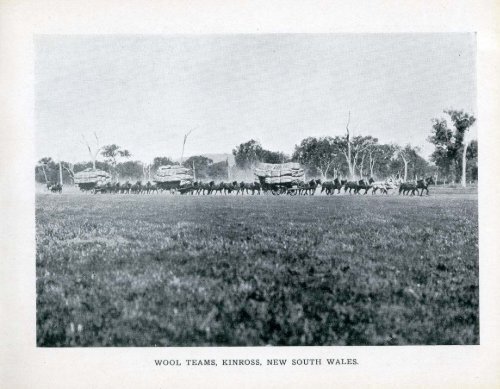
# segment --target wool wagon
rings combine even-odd
[[[84,170],[74,174],[74,183],[78,186],[81,191],[89,191],[94,192],[97,188],[102,187],[107,184],[111,182],[111,175],[107,172],[97,169],[88,168]]]
[[[172,192],[178,191],[182,191],[185,187],[191,187],[193,182],[193,177],[192,170],[188,168],[183,167],[179,165],[165,165],[159,167],[153,176],[153,180],[156,184],[159,189],[164,190],[168,190]]]
[[[254,174],[255,182],[259,183],[264,191],[270,191],[274,195],[279,195],[283,194],[296,195],[305,181],[305,175],[304,170],[299,163],[293,162],[279,164],[259,163],[254,170]]]

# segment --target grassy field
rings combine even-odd
[[[478,238],[477,197],[474,191],[434,190],[430,197],[370,196],[297,197],[253,196],[214,196],[38,194],[36,199],[37,253],[37,342],[39,346],[187,346],[220,345],[352,345],[447,344],[479,344]]]

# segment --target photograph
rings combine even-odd
[[[34,137],[34,179],[36,261],[36,348],[292,346],[383,346],[480,345],[478,195],[478,141],[477,36],[474,32],[414,33],[110,34],[36,34],[33,39]]]

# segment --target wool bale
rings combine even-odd
[[[110,182],[111,178],[110,174],[104,171],[96,169],[88,168],[84,170],[76,173],[75,172],[74,179],[74,184],[99,183],[105,183]]]
[[[287,162],[289,163],[277,164],[259,163],[256,167],[254,171],[254,176],[264,178],[266,183],[272,184],[289,183],[294,180],[298,182],[305,179],[304,171],[297,162]]]
[[[154,182],[172,182],[170,183],[179,182],[182,186],[182,183],[190,183],[193,181],[193,177],[191,169],[186,168],[179,165],[164,165],[159,167],[153,177]]]

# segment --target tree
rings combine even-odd
[[[123,149],[119,146],[115,144],[110,144],[112,145],[107,145],[102,147],[101,155],[103,156],[105,161],[111,165],[112,169],[112,174],[116,177],[113,177],[117,180],[118,173],[116,167],[117,167],[118,159],[123,158],[127,158],[131,157],[131,153],[127,150]]]
[[[207,169],[207,177],[214,179],[228,179],[228,166],[227,161],[220,161],[220,162],[209,165]]]
[[[35,169],[35,181],[41,183],[46,183],[51,182],[53,183],[60,182],[62,177],[62,182],[66,184],[72,184],[74,181],[75,167],[78,171],[79,164],[73,164],[68,162],[62,161],[56,163],[51,157],[45,157],[39,160]],[[88,162],[86,167],[92,167],[92,163]],[[79,170],[83,170],[82,166]]]
[[[293,160],[305,165],[306,167],[318,169],[324,179],[326,179],[330,170],[339,165],[339,157],[342,153],[332,137],[322,137],[318,138],[314,137],[309,137],[302,140],[298,146],[295,146],[295,150],[292,157]]]
[[[35,168],[35,177],[38,182],[37,176],[38,172],[39,172],[43,173],[44,182],[46,183],[50,181],[48,177],[46,168],[49,168],[52,162],[52,158],[48,157],[44,157],[38,161],[37,165]]]
[[[397,147],[395,155],[398,156],[393,161],[391,165],[392,170],[400,176],[403,175],[403,180],[406,181],[411,177],[416,178],[425,176],[429,171],[429,165],[427,161],[419,155],[420,149],[407,144],[405,147]]]
[[[387,173],[388,169],[387,167],[394,155],[396,148],[394,145],[386,144],[378,144],[374,143],[367,148],[366,152],[368,156],[368,161],[369,165],[370,175],[372,177],[376,176],[383,177],[388,175]]]
[[[153,159],[153,163],[152,167],[153,171],[155,171],[159,168],[157,167],[168,165],[175,165],[175,163],[168,157],[156,157]]]
[[[350,119],[350,112],[349,110],[348,116],[348,120],[346,126],[345,148],[344,154],[345,154],[347,160],[349,171],[349,175],[351,179],[354,178],[355,172],[354,167],[352,161],[352,155],[351,138],[349,129]],[[339,141],[339,145],[343,144]]]
[[[65,170],[69,176],[72,182],[74,182],[74,174],[75,176],[74,168],[74,164],[71,163],[61,162],[61,165]]]
[[[241,144],[236,147],[232,152],[235,158],[235,162],[238,167],[242,169],[246,169],[253,168],[260,159],[261,154],[263,149],[258,141],[252,139],[252,140]]]
[[[183,163],[184,151],[186,142],[188,137],[194,129],[192,129],[189,131],[184,135],[182,148],[181,159],[181,164]]]
[[[258,141],[251,139],[249,142],[242,143],[232,150],[232,152],[235,158],[235,162],[237,167],[244,170],[253,168],[259,162],[278,164],[289,161],[289,156],[282,152],[266,150],[262,147]]]
[[[204,156],[192,156],[187,159],[182,165],[187,168],[193,169],[193,173],[196,174],[196,179],[202,179],[208,177],[208,171],[209,167],[213,164],[213,160]]]
[[[95,171],[96,167],[96,163],[97,157],[101,149],[99,145],[99,139],[96,132],[94,132],[94,136],[96,141],[96,145],[93,147],[93,151],[89,143],[83,134],[82,133],[82,137],[88,149],[90,157],[91,157],[92,165],[92,167]]]
[[[451,182],[456,182],[458,176],[462,176],[462,185],[465,186],[468,142],[465,140],[467,132],[476,120],[473,115],[466,113],[462,110],[446,110],[443,112],[448,115],[455,128],[454,131],[448,128],[447,122],[444,118],[436,119],[432,119],[432,134],[427,140],[435,145],[435,149],[431,157],[431,159],[439,169],[441,174],[450,177]]]
[[[467,166],[466,176],[467,176],[469,181],[477,181],[478,177],[478,144],[477,140],[471,140],[466,150]]]
[[[44,183],[53,182],[58,182],[58,164],[50,157],[44,157],[38,161],[37,165],[35,168],[35,178],[36,182]]]
[[[403,180],[407,182],[408,172],[408,163],[409,163],[412,150],[410,145],[408,145],[404,148],[399,149],[398,153],[402,160],[403,160],[404,166],[404,175]]]
[[[466,185],[466,173],[467,153],[468,141],[466,141],[467,136],[467,132],[471,126],[475,123],[476,120],[474,116],[463,112],[463,110],[459,111],[453,110],[449,110],[445,112],[450,116],[456,130],[455,134],[456,144],[460,144],[461,146],[458,150],[462,157],[462,164],[461,183],[464,188]]]
[[[259,160],[260,162],[277,164],[286,162],[290,159],[289,156],[282,152],[270,151],[271,150],[262,149],[259,154]]]
[[[127,161],[116,164],[116,171],[118,176],[124,179],[131,180],[142,180],[143,176],[143,166],[142,162],[138,161]]]
[[[345,157],[348,167],[350,180],[356,178],[356,170],[357,168],[361,176],[363,172],[363,166],[368,148],[372,146],[378,142],[378,139],[371,136],[356,136],[351,138],[349,133],[344,137],[335,137],[334,142]]]

